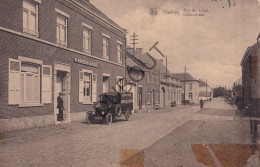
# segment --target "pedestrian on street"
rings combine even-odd
[[[202,99],[201,97],[200,104],[200,109],[202,109],[204,104],[203,100]]]
[[[64,120],[63,117],[63,112],[64,108],[62,96],[64,94],[60,93],[59,92],[59,96],[57,98],[57,108],[59,109],[58,120],[59,121],[63,121]]]

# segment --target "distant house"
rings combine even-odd
[[[213,89],[209,86],[207,82],[203,81],[200,80],[199,83],[199,99],[208,100],[211,98],[212,100],[213,96]]]
[[[188,100],[192,103],[199,103],[199,80],[195,79],[190,73],[176,73],[172,74],[173,77],[181,82],[183,87],[183,92],[186,92],[182,94],[182,99]]]
[[[260,75],[259,71],[260,59],[260,45],[257,41],[253,46],[248,47],[241,61],[242,73],[242,98],[244,107],[248,108],[256,115],[260,115],[260,85]]]

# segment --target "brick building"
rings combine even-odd
[[[244,107],[249,109],[248,112],[251,112],[258,116],[260,115],[260,89],[259,85],[260,81],[260,75],[259,71],[260,59],[259,60],[260,52],[260,45],[257,41],[253,46],[248,47],[241,61],[242,73],[242,98]]]
[[[133,50],[129,49],[126,55],[127,55],[126,64],[129,68],[127,68],[131,70],[131,78],[127,74],[127,81],[132,83],[132,89],[134,97],[134,109],[139,110],[147,110],[159,108],[160,102],[160,70],[155,66],[154,68],[150,69],[145,68],[143,64],[140,61],[147,65],[153,65],[154,61],[153,63],[150,58],[144,52],[143,54],[142,49],[137,49],[135,53],[135,57],[133,54]],[[140,72],[141,70],[143,73],[142,75]],[[136,73],[134,73],[134,70],[136,70]]]
[[[171,103],[175,101],[178,106],[179,104],[180,106],[181,102],[182,86],[179,80],[175,79],[174,77],[168,69],[167,70],[167,75],[166,72],[166,67],[163,63],[163,60],[161,59],[157,61],[156,67],[159,69],[160,69],[160,107],[163,108],[171,107]]]
[[[11,130],[39,126],[51,125],[75,121],[79,121],[85,118],[85,111],[93,110],[93,103],[98,102],[98,95],[104,92],[111,91],[111,87],[113,86],[120,91],[121,87],[114,84],[125,76],[125,55],[126,31],[111,20],[94,6],[87,0],[7,0],[9,1],[0,0],[1,4],[0,11],[1,15],[0,24],[0,39],[1,43],[0,48],[0,84],[0,122],[4,130]],[[57,100],[58,93],[63,93],[64,107],[65,107],[64,114],[65,121],[61,122],[57,120]]]

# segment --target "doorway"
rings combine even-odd
[[[54,79],[54,112],[55,124],[58,124],[62,122],[60,121],[58,121],[58,115],[59,111],[57,108],[57,98],[59,95],[59,93],[62,93],[63,95],[62,97],[64,106],[63,115],[64,123],[72,121],[70,119],[70,78],[71,80],[70,73],[70,66],[62,65],[58,64],[60,65],[55,65],[55,69],[54,74],[55,72]]]
[[[142,110],[142,87],[139,87],[138,94],[139,110]]]
[[[166,91],[164,87],[162,87],[162,108],[165,109],[166,101],[165,103],[166,97],[165,98],[166,94],[165,96],[166,92]]]

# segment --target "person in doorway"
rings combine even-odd
[[[201,97],[200,104],[200,109],[202,109],[204,104],[203,100],[202,99]]]
[[[57,98],[57,108],[59,109],[58,120],[59,121],[63,121],[64,120],[63,117],[63,112],[64,108],[62,96],[64,94],[60,93],[59,92],[59,96]]]

